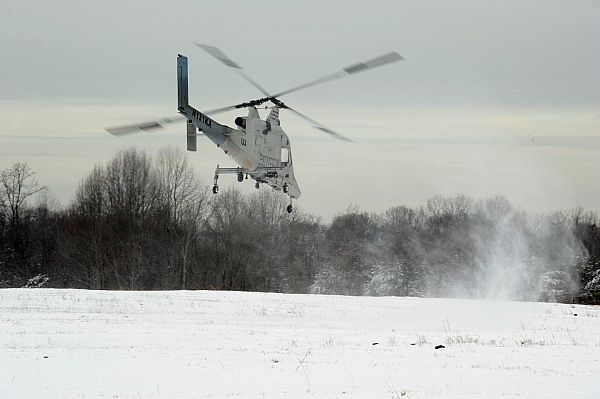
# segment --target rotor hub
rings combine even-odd
[[[238,109],[242,108],[255,107],[263,104],[270,101],[271,103],[280,108],[286,109],[290,108],[286,105],[280,100],[275,97],[264,97],[262,98],[253,100],[235,105],[234,107]]]

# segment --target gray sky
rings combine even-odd
[[[185,148],[185,126],[175,126],[163,132],[117,139],[102,131],[102,127],[140,121],[176,114],[175,62],[177,52],[189,55],[191,103],[199,109],[214,108],[261,96],[256,90],[192,44],[196,41],[216,46],[245,67],[246,71],[269,90],[279,91],[391,50],[401,52],[406,61],[284,97],[285,102],[357,141],[353,144],[333,140],[284,112],[281,123],[292,139],[296,174],[303,193],[299,206],[326,219],[352,203],[370,211],[381,211],[396,204],[419,205],[435,194],[453,195],[459,192],[478,199],[502,194],[522,209],[544,211],[580,206],[600,212],[600,23],[600,1],[426,1],[264,2],[70,1],[0,1],[0,169],[18,161],[27,161],[64,204],[70,201],[80,180],[96,163],[108,161],[118,149],[135,146],[153,153],[165,144]],[[209,140],[200,141],[198,153],[188,153],[202,178],[210,184],[215,165],[234,166]],[[222,186],[238,184],[245,192],[254,190],[251,184],[241,185],[225,176],[219,181]],[[219,122],[232,124],[235,112],[216,117]]]

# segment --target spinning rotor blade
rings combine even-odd
[[[147,132],[154,130],[164,129],[166,125],[179,122],[182,122],[186,120],[185,116],[178,115],[173,117],[162,118],[154,121],[143,122],[135,124],[105,128],[106,131],[116,136],[123,136],[138,133],[142,131]],[[203,114],[208,115],[213,115],[235,109],[240,107],[236,105],[233,105],[205,111],[203,111]]]
[[[313,127],[341,140],[352,142],[351,140],[283,103],[277,97],[334,80],[405,59],[396,52],[391,52],[366,61],[353,64],[345,67],[340,71],[277,93],[272,95],[245,73],[240,65],[225,55],[222,51],[215,47],[195,42],[195,44],[225,65],[235,70],[239,75],[265,95],[266,97],[235,105],[204,111],[205,115],[212,115],[235,109],[256,106],[269,101],[281,108],[288,109],[299,117],[311,123]],[[121,136],[141,132],[147,132],[164,128],[165,125],[186,120],[184,116],[174,116],[136,124],[106,128],[108,132],[116,136]]]
[[[196,45],[204,50],[212,56],[227,66],[234,69],[239,75],[256,88],[262,93],[266,96],[270,97],[270,95],[267,91],[244,72],[242,67],[237,63],[225,55],[222,51],[215,47],[206,45],[199,43],[195,42]]]
[[[238,108],[236,105],[230,105],[232,106],[228,106],[214,109],[205,111],[201,111],[206,115],[213,115],[221,113]]]
[[[352,140],[336,132],[311,118],[288,106],[284,107],[299,117],[311,123],[313,127],[338,139],[349,142],[353,142]]]
[[[379,67],[384,65],[403,60],[405,59],[397,52],[390,52],[367,61],[355,63],[344,68],[340,71],[323,77],[274,94],[273,97],[278,97],[310,87],[314,86],[334,80],[340,79],[344,77]]]
[[[176,116],[172,117],[162,118],[157,120],[128,125],[106,128],[104,129],[111,134],[117,136],[123,136],[141,132],[139,131],[148,132],[154,130],[163,129],[165,125],[184,121],[187,119],[182,116]]]

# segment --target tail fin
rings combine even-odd
[[[179,54],[177,60],[177,75],[178,97],[178,107],[179,113],[186,117],[188,124],[187,136],[188,140],[188,148],[191,152],[196,150],[196,139],[197,131],[201,131],[212,141],[219,146],[225,142],[231,129],[225,125],[220,124],[201,112],[189,105],[188,90],[188,59],[186,56]]]
[[[188,70],[187,57],[182,55],[178,55],[177,62],[177,71],[178,93],[178,110],[184,110],[188,105]]]

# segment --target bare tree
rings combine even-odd
[[[160,150],[156,158],[155,163],[156,172],[160,188],[159,193],[162,203],[167,205],[170,217],[177,223],[181,222],[185,212],[183,208],[189,206],[189,202],[195,200],[198,196],[202,196],[198,189],[203,188],[192,167],[183,153],[175,147],[167,147]]]
[[[189,264],[189,255],[193,244],[209,219],[209,200],[207,195],[208,189],[197,176],[185,155],[182,151],[174,147],[168,147],[160,150],[154,162],[158,182],[160,203],[166,208],[169,219],[180,228],[170,230],[172,237],[171,251],[172,255],[170,263],[174,263],[178,259],[181,263],[181,272],[180,289],[186,289]]]
[[[147,154],[131,148],[120,152],[110,161],[105,170],[105,189],[108,196],[109,206],[115,211],[121,213],[132,220],[137,219],[146,215],[151,211],[156,204],[158,189],[153,173],[151,159]]]
[[[35,173],[31,169],[27,163],[18,162],[14,164],[0,173],[0,206],[3,210],[3,212],[8,218],[14,237],[18,236],[20,216],[23,207],[28,199],[45,190],[45,187],[40,185],[35,177]]]

